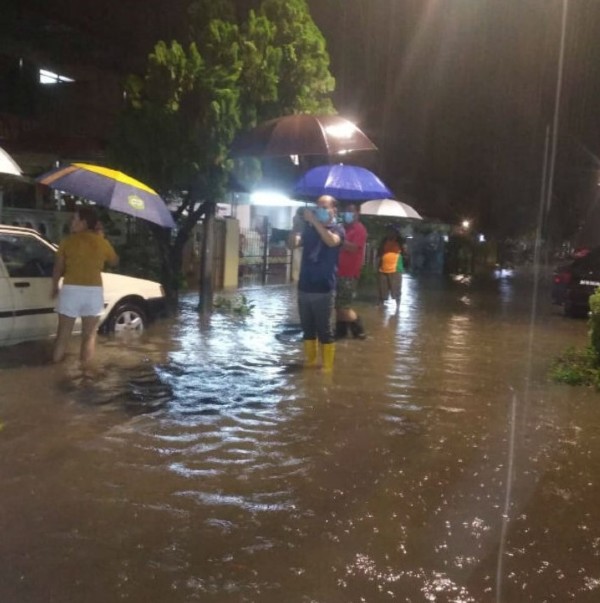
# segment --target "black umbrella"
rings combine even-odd
[[[282,117],[265,122],[252,129],[237,136],[232,144],[230,153],[233,157],[256,156],[256,157],[302,155],[334,155],[357,151],[368,151],[377,150],[376,146],[358,127],[348,120],[338,115],[324,115],[318,116],[303,114],[297,114]]]

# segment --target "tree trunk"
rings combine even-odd
[[[178,305],[179,283],[179,276],[181,272],[182,258],[181,248],[178,249],[176,245],[172,245],[170,239],[170,232],[166,229],[152,226],[152,231],[160,258],[161,270],[161,283],[164,287],[168,310],[170,312],[174,311]]]
[[[214,231],[216,203],[207,203],[204,215],[204,222],[201,257],[200,267],[199,298],[199,311],[204,312],[208,312],[212,311],[213,303],[213,261]]]
[[[178,232],[173,242],[170,230],[151,224],[153,234],[160,254],[162,277],[161,282],[165,290],[168,306],[171,311],[177,308],[183,264],[183,250],[194,228],[203,214],[212,208],[212,222],[214,226],[214,218],[215,204],[205,202],[195,210],[191,209],[195,203],[189,201],[186,205],[189,214],[183,219],[181,215],[177,216]],[[210,297],[209,307],[212,307],[212,271],[209,291]],[[209,261],[212,268],[212,254]],[[204,256],[204,242],[203,244],[202,256]],[[212,242],[209,250],[212,251]]]

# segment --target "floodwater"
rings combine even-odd
[[[389,601],[451,603],[600,601],[600,393],[550,383],[546,375],[551,360],[567,346],[585,344],[586,323],[562,318],[550,307],[544,290],[532,332],[530,287],[518,279],[495,279],[484,283],[405,278],[401,306],[378,308],[367,300],[358,304],[370,336],[366,341],[346,340],[338,345],[334,375],[298,370],[300,344],[291,324],[297,322],[293,287],[248,290],[245,295],[257,306],[249,318],[237,318],[216,314],[202,322],[194,311],[195,297],[185,299],[180,317],[155,323],[139,341],[100,340],[98,355],[106,375],[94,383],[81,381],[73,358],[62,368],[45,365],[48,343],[30,344],[0,351],[2,388],[0,392],[0,600],[4,603],[220,602],[349,603]]]

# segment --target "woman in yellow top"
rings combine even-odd
[[[118,257],[112,246],[103,236],[95,210],[90,207],[80,207],[74,214],[71,223],[71,234],[59,244],[53,275],[52,298],[58,297],[56,309],[59,315],[58,328],[53,357],[54,362],[60,362],[64,358],[76,318],[81,317],[82,325],[82,335],[80,353],[81,364],[84,369],[88,367],[93,358],[99,317],[102,313],[104,305],[101,271],[106,263],[114,267],[118,262]],[[63,276],[63,283],[59,292],[59,280]]]
[[[380,245],[378,250],[379,262],[379,273],[378,277],[379,289],[379,303],[383,304],[391,294],[399,307],[400,299],[403,267],[402,254],[402,241],[397,230],[393,225],[386,228],[386,234]]]

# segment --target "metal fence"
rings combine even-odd
[[[268,283],[274,284],[285,283],[291,281],[292,254],[286,245],[290,231],[272,228],[266,217],[259,229],[240,229],[239,272],[239,279],[240,287]]]

